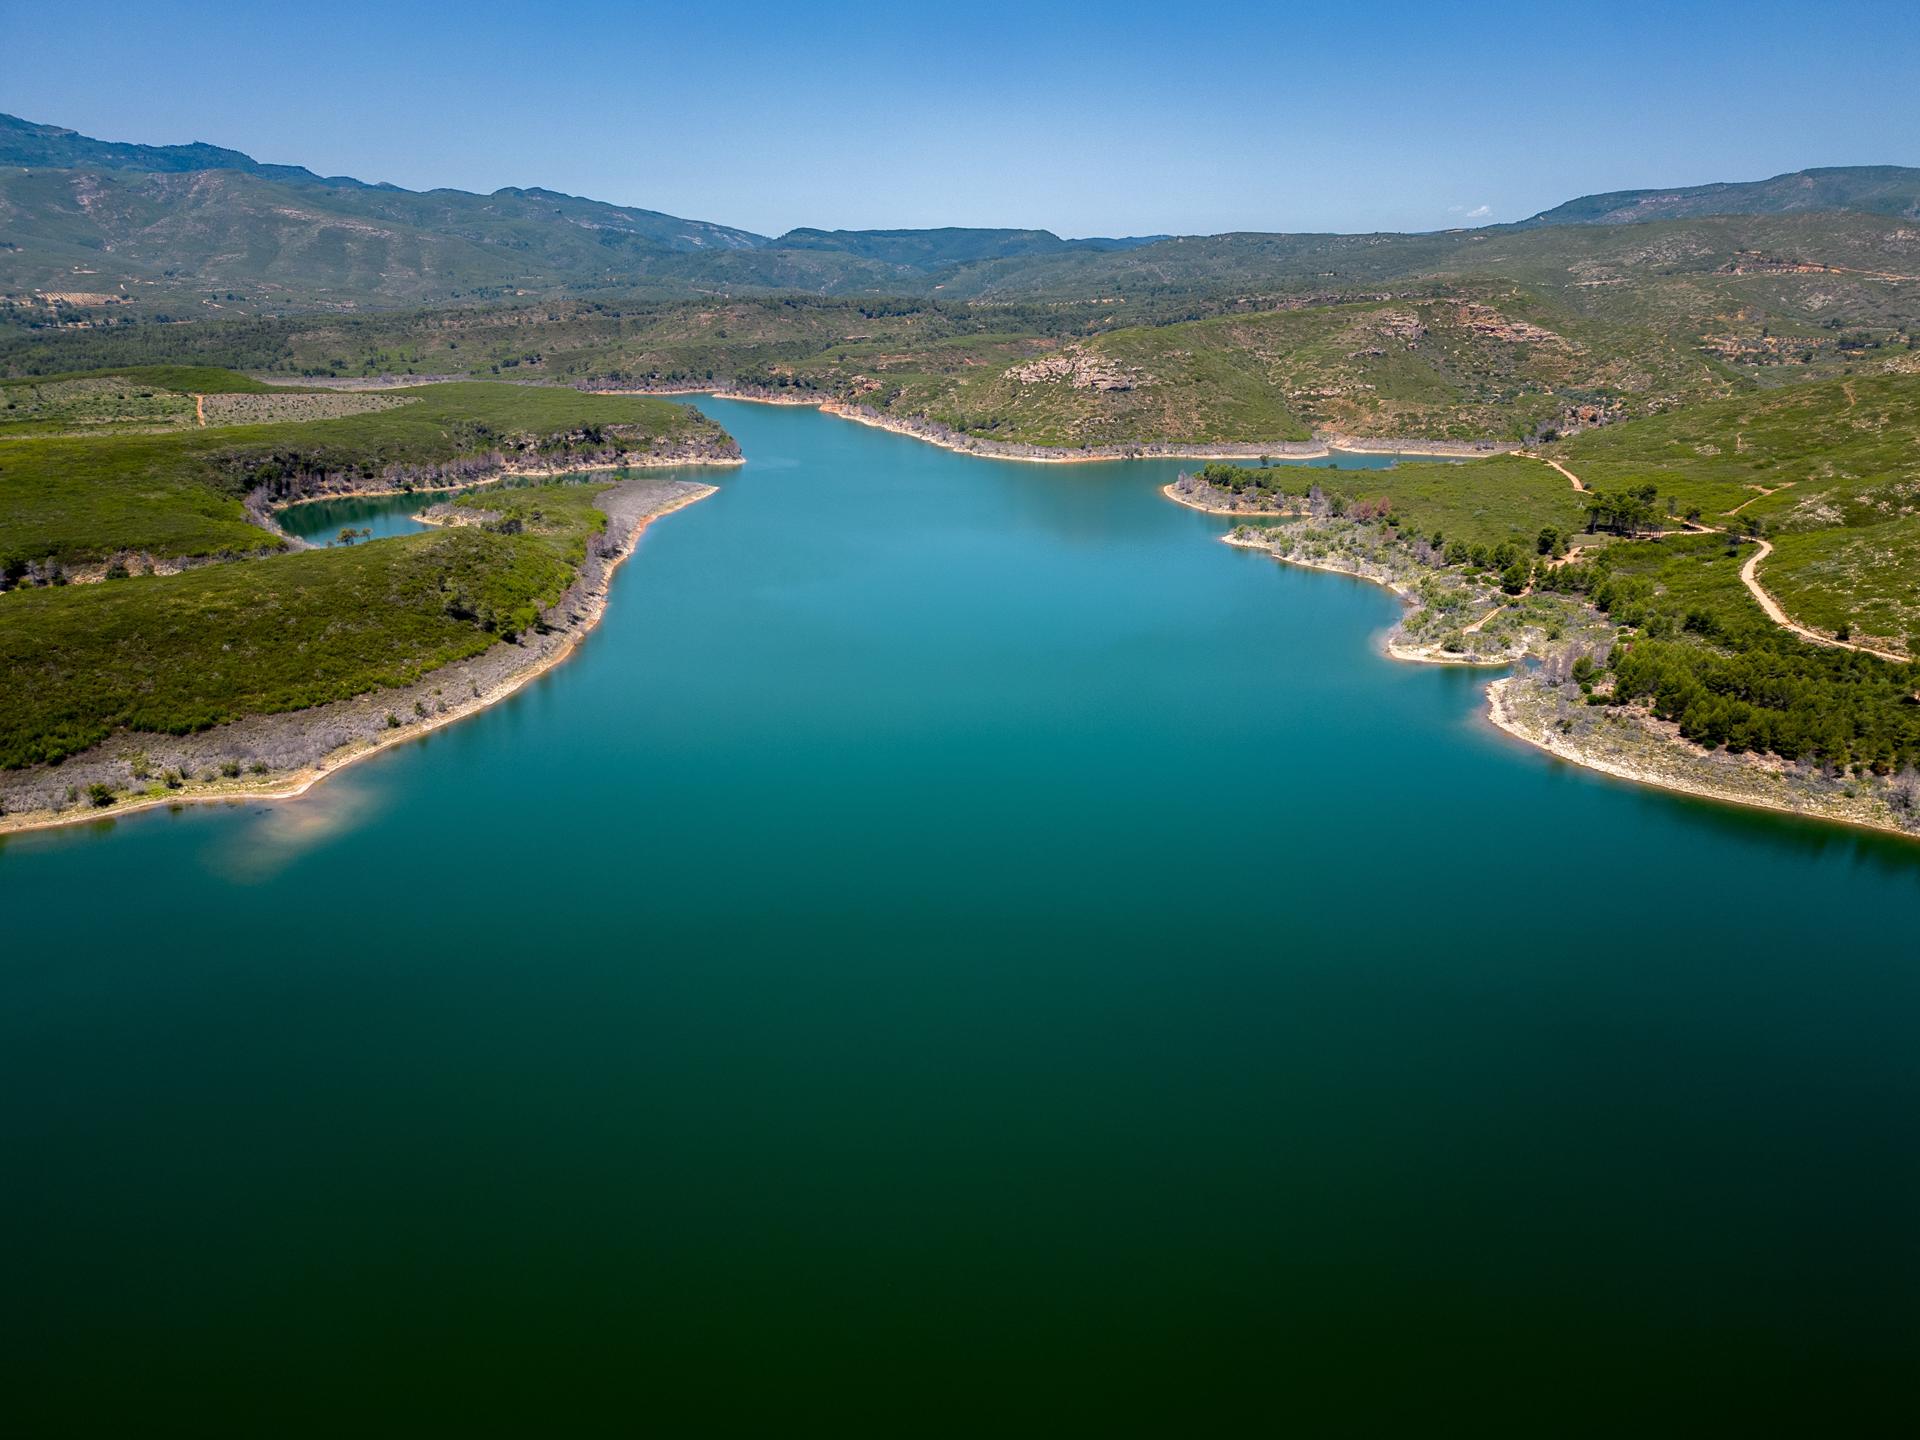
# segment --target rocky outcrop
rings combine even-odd
[[[1527,343],[1548,345],[1574,351],[1581,348],[1557,333],[1523,320],[1514,319],[1487,305],[1470,301],[1461,303],[1456,309],[1455,318],[1460,325],[1477,335],[1509,343]]]
[[[1390,311],[1379,315],[1374,329],[1383,338],[1411,345],[1425,338],[1428,330],[1416,314],[1403,311]]]
[[[1023,384],[1065,383],[1072,387],[1100,392],[1127,391],[1151,380],[1144,372],[1100,356],[1082,347],[1075,346],[1056,354],[1041,357],[1013,367],[1006,372],[1007,377]]]

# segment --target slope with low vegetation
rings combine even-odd
[[[1285,558],[1390,582],[1414,604],[1401,649],[1413,659],[1541,658],[1539,669],[1502,684],[1502,723],[1554,751],[1625,775],[1740,800],[1910,830],[1920,825],[1920,669],[1909,639],[1893,650],[1861,646],[1867,616],[1890,628],[1912,615],[1919,572],[1920,451],[1913,424],[1920,378],[1888,377],[1805,387],[1623,424],[1558,446],[1561,473],[1528,457],[1349,474],[1287,501],[1308,519],[1267,533],[1243,527],[1242,539]],[[1749,582],[1759,532],[1777,524],[1782,530],[1765,579],[1800,624],[1843,617],[1834,640],[1816,644],[1769,613]],[[1523,531],[1543,521],[1532,546]]]
[[[608,526],[602,506],[611,482],[571,483],[510,478],[513,461],[531,473],[729,459],[738,452],[720,429],[691,409],[658,400],[473,383],[411,389],[391,408],[333,419],[131,434],[110,431],[57,439],[0,439],[0,537],[16,558],[5,570],[12,592],[0,597],[0,771],[65,762],[121,732],[180,735],[400,687],[539,630],[585,566]],[[289,550],[285,538],[250,522],[242,497],[292,498],[319,484],[343,490],[491,479],[483,509],[464,509],[474,523],[342,548]],[[162,394],[161,378],[258,391],[245,377],[145,372],[73,380],[93,408],[115,393],[142,407]],[[185,570],[118,563],[128,552],[174,561],[212,549],[232,559]],[[669,484],[627,502],[632,524],[695,486]],[[73,584],[63,566],[114,555],[101,583]]]
[[[397,390],[378,397],[378,408],[333,418],[184,428],[158,433],[118,433],[0,439],[0,572],[10,584],[31,576],[48,580],[77,566],[113,560],[136,564],[282,549],[284,540],[250,522],[248,497],[272,504],[327,490],[429,488],[525,467],[546,468],[637,462],[651,455],[696,458],[726,450],[718,429],[685,407],[642,397],[589,395],[569,390],[472,383]],[[111,378],[144,406],[160,394],[149,370]],[[225,382],[253,399],[272,398],[265,387],[236,374]],[[212,389],[204,372],[191,378]]]
[[[1920,520],[1920,375],[1881,374],[1763,393],[1699,406],[1577,437],[1553,450],[1596,491],[1651,484],[1667,500],[1666,509],[1709,525],[1751,529],[1775,539],[1762,573],[1762,581],[1801,622],[1857,642],[1865,639],[1911,655],[1920,624],[1920,552],[1913,543]]]

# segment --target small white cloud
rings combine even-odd
[[[1474,219],[1487,218],[1492,214],[1490,205],[1483,204],[1466,212],[1467,218]]]

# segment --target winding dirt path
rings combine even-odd
[[[206,427],[205,404],[205,395],[196,392],[193,396],[196,408],[196,421],[198,426],[202,428]]]
[[[1775,598],[1766,591],[1757,578],[1758,567],[1774,551],[1771,542],[1765,539],[1757,539],[1758,550],[1742,565],[1739,578],[1771,620],[1805,639],[1820,645],[1866,653],[1894,663],[1907,663],[1909,656],[1843,640],[1813,630],[1793,620]]]
[[[1759,565],[1772,554],[1773,547],[1770,541],[1754,537],[1759,549],[1742,565],[1739,578],[1770,620],[1812,643],[1869,654],[1894,663],[1908,663],[1911,657],[1900,653],[1842,640],[1811,629],[1793,620],[1781,604],[1758,582]],[[1586,488],[1582,481],[1561,463],[1544,456],[1535,456],[1568,479],[1576,491],[1584,492]],[[1687,529],[1697,533],[1726,533],[1724,527],[1709,526],[1695,521],[1685,521]],[[1790,486],[1795,482],[1787,483],[1762,492],[1726,514],[1732,515],[1757,500]],[[1468,628],[1476,630],[1486,623],[1489,615]]]
[[[1798,482],[1788,481],[1772,488],[1757,486],[1751,487],[1759,492],[1723,514],[1727,516],[1737,515],[1751,504],[1791,487]]]
[[[1533,457],[1562,474],[1570,483],[1575,492],[1585,492],[1587,488],[1580,478],[1559,461],[1545,456]]]

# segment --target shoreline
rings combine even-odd
[[[1287,460],[1309,460],[1329,457],[1332,452],[1318,442],[1280,442],[1264,447],[1183,447],[1176,443],[1119,447],[1118,453],[1099,452],[1090,447],[1064,448],[1056,454],[1030,453],[1045,447],[1015,445],[1010,443],[932,433],[923,422],[901,420],[837,401],[824,400],[817,406],[823,413],[975,458],[1039,464],[1094,464],[1156,459],[1257,459],[1263,456]]]
[[[1144,442],[1112,447],[1061,447],[1059,454],[1030,453],[1043,447],[931,432],[929,423],[898,419],[834,400],[817,403],[822,412],[978,458],[1050,464],[1100,463],[1162,459],[1253,460],[1268,458],[1280,463],[1326,459],[1341,454],[1400,455],[1458,459],[1486,458],[1519,450],[1519,445],[1415,439],[1371,439],[1335,434],[1304,441],[1192,443],[1176,442]],[[795,401],[767,403],[814,403]]]
[[[1508,676],[1492,681],[1487,687],[1486,721],[1504,734],[1564,762],[1629,783],[1709,801],[1860,829],[1909,841],[1920,841],[1920,833],[1864,815],[1843,813],[1836,809],[1792,804],[1785,799],[1737,791],[1729,785],[1716,786],[1704,780],[1691,780],[1663,774],[1649,768],[1601,756],[1547,729],[1536,730],[1525,722],[1509,695],[1519,676]],[[1675,748],[1675,760],[1681,763],[1704,760],[1708,752],[1695,753]],[[1628,721],[1644,732],[1647,728],[1636,715]],[[1780,773],[1755,765],[1755,774]],[[1671,743],[1658,736],[1648,735],[1654,743]]]
[[[1180,495],[1176,490],[1177,481],[1160,487],[1160,493],[1166,498],[1179,505],[1205,514],[1227,517],[1280,519],[1291,518],[1301,518],[1304,512],[1294,509],[1237,509],[1206,505],[1196,500]]]
[[[1278,563],[1318,572],[1338,575],[1379,586],[1391,592],[1409,609],[1417,605],[1417,601],[1400,582],[1328,562],[1278,555],[1258,541],[1237,539],[1230,535],[1221,537],[1221,542],[1235,548],[1264,553]],[[1507,668],[1518,662],[1523,656],[1512,654],[1498,657],[1450,654],[1430,646],[1412,646],[1403,644],[1390,636],[1380,648],[1391,659],[1402,662],[1473,668]]]
[[[895,417],[825,395],[756,394],[713,386],[690,385],[630,388],[594,388],[587,393],[607,395],[707,396],[722,400],[817,409],[834,416],[976,458],[1048,464],[1104,463],[1135,460],[1168,459],[1300,461],[1331,458],[1339,454],[1412,456],[1465,460],[1513,453],[1523,449],[1516,441],[1448,441],[1423,438],[1357,437],[1335,432],[1310,439],[1261,442],[1133,442],[1106,446],[1050,447],[961,435],[928,421]]]
[[[567,607],[574,590],[580,589],[574,623],[556,633],[556,643],[471,695],[435,713],[387,729],[373,738],[339,745],[311,763],[271,781],[241,778],[194,782],[174,792],[99,808],[76,802],[75,809],[0,814],[0,837],[111,820],[167,806],[288,800],[300,797],[321,781],[359,761],[487,710],[569,658],[606,613],[614,573],[637,549],[640,538],[654,522],[718,493],[714,486],[685,481],[691,488],[635,516],[619,549],[601,558],[591,554],[572,587],[547,609],[549,614]],[[414,684],[392,690],[394,697],[429,685],[436,677],[486,657],[503,647],[498,643],[480,655],[426,672]],[[323,708],[288,712],[272,717],[244,717],[234,725],[257,719],[288,720]],[[387,692],[376,690],[327,704],[353,704]],[[596,559],[600,560],[599,574],[588,575]],[[63,763],[70,765],[84,759],[84,754]]]
[[[1774,797],[1736,789],[1730,781],[1715,783],[1712,776],[1675,774],[1602,755],[1555,730],[1527,724],[1512,698],[1525,675],[1516,673],[1495,678],[1486,685],[1484,719],[1507,737],[1558,759],[1615,779],[1697,799],[1852,827],[1911,841],[1920,841],[1920,834],[1865,813],[1847,812],[1838,798],[1795,805],[1786,796]],[[1388,589],[1408,607],[1418,603],[1398,581],[1330,563],[1278,555],[1260,542],[1225,536],[1220,540],[1231,547],[1264,553],[1280,563],[1364,581]],[[1382,648],[1389,658],[1406,663],[1508,669],[1525,659],[1524,653],[1498,658],[1448,655],[1428,647],[1406,646],[1390,638]],[[1713,765],[1712,753],[1699,751],[1683,740],[1658,734],[1637,714],[1629,713],[1622,718],[1650,744],[1663,747],[1676,767]],[[1784,775],[1784,768],[1756,764],[1740,767],[1752,774]]]

